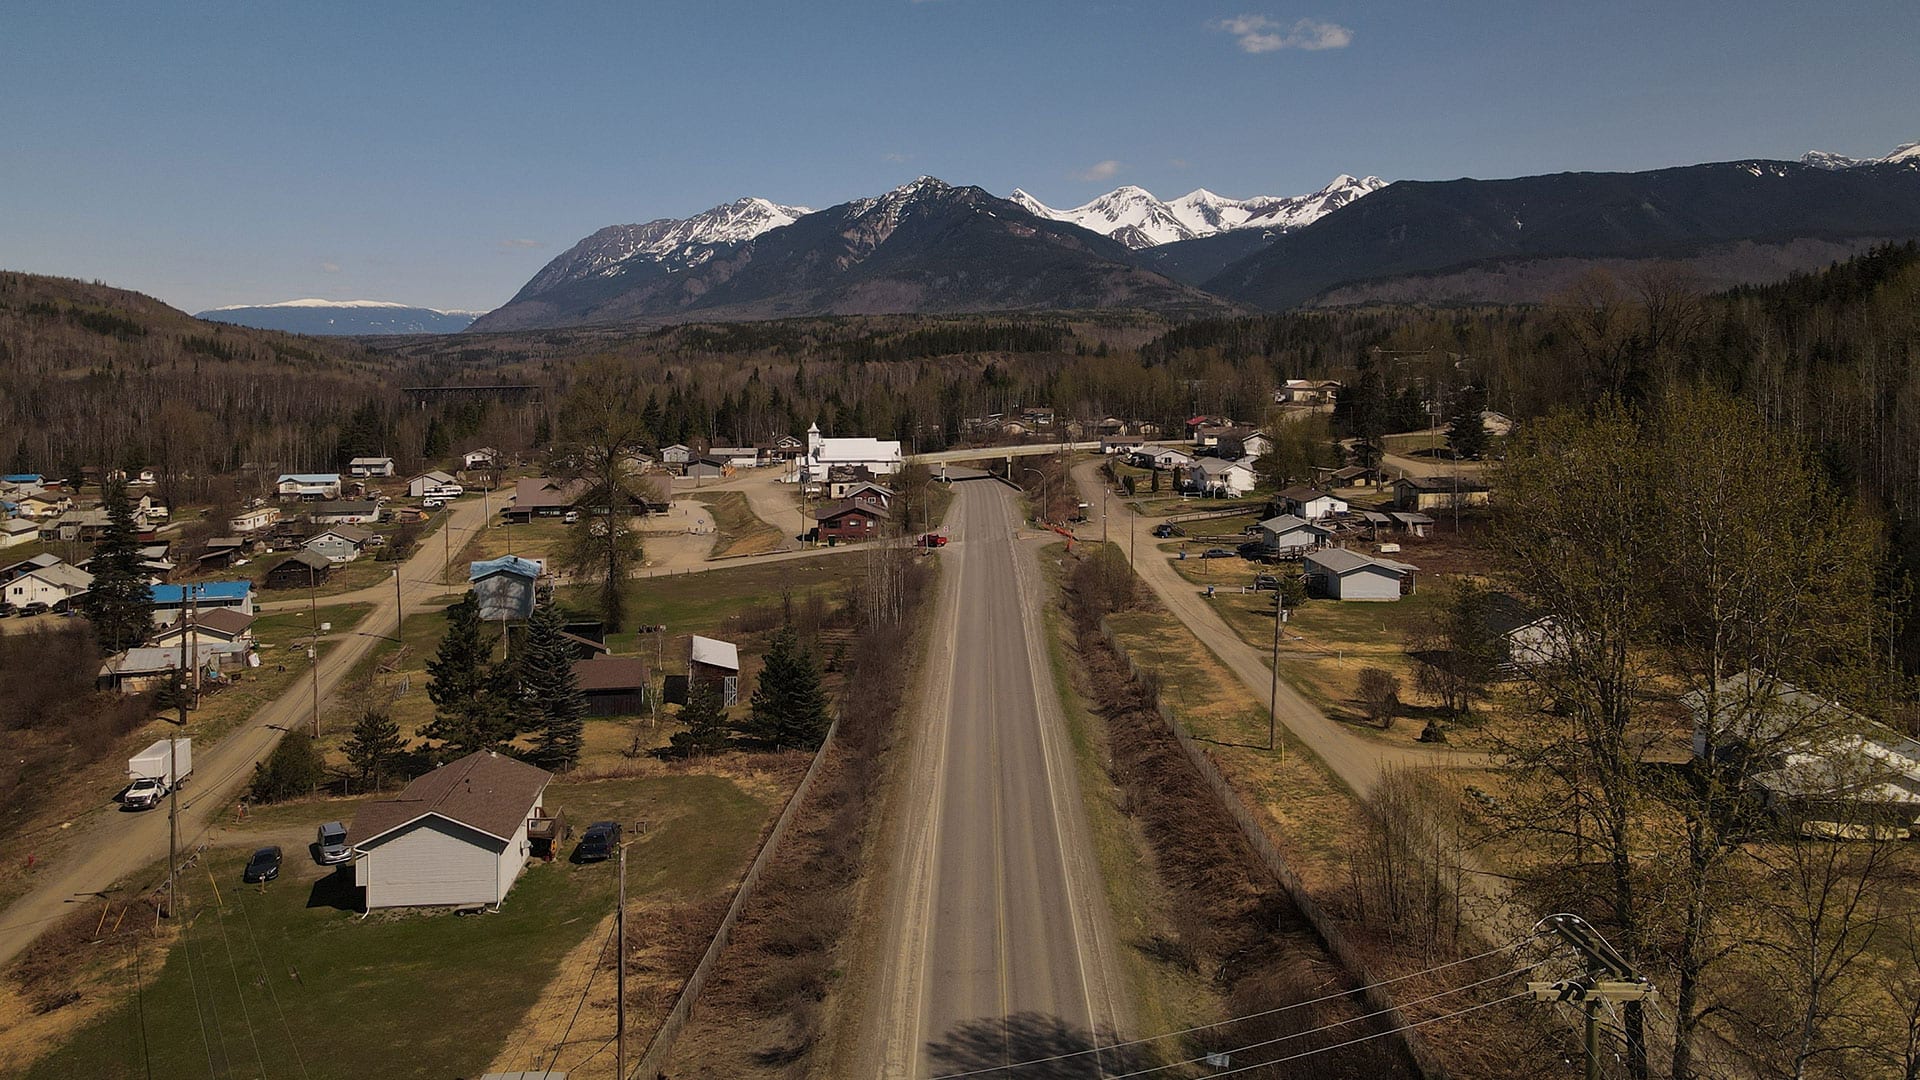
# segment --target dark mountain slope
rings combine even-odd
[[[1251,306],[1275,310],[1304,304],[1340,286],[1344,298],[1358,302],[1375,286],[1398,279],[1473,269],[1488,280],[1502,279],[1512,287],[1512,266],[1538,260],[1685,259],[1741,243],[1778,247],[1797,241],[1847,242],[1920,235],[1920,168],[1888,164],[1836,171],[1783,162],[1755,161],[1701,165],[1639,173],[1573,173],[1495,181],[1398,182],[1238,261],[1205,282],[1207,290]],[[1780,259],[1757,259],[1767,267],[1755,281],[1781,276]],[[1523,296],[1473,296],[1471,284],[1456,299],[1530,299]],[[1804,258],[1831,259],[1831,244]]]

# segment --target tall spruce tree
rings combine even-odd
[[[150,589],[141,570],[137,538],[131,506],[123,479],[109,479],[103,486],[104,505],[109,521],[90,563],[92,582],[76,603],[88,619],[103,649],[114,653],[141,643],[151,630],[153,606]]]
[[[370,706],[356,721],[344,748],[348,761],[358,772],[361,778],[377,791],[388,776],[406,745],[398,725],[385,710]]]
[[[827,698],[821,686],[821,676],[810,652],[800,645],[790,623],[775,631],[764,659],[764,665],[751,700],[751,713],[742,727],[743,734],[775,745],[812,748],[823,740],[830,722]]]
[[[458,756],[477,750],[498,750],[516,734],[506,676],[488,660],[492,645],[484,634],[476,597],[471,592],[447,609],[448,627],[434,658],[426,663],[430,679],[427,694],[436,706],[435,716],[421,734],[439,743],[449,756]]]
[[[711,681],[693,680],[688,689],[688,703],[681,708],[679,716],[686,729],[670,736],[670,745],[674,752],[684,757],[716,753],[726,749],[729,739],[728,719],[718,691]]]
[[[1484,389],[1476,386],[1463,386],[1453,395],[1452,414],[1446,436],[1448,443],[1456,458],[1474,460],[1482,458],[1489,446],[1490,438],[1485,422],[1486,393]]]
[[[538,603],[528,623],[524,648],[519,652],[518,669],[522,726],[535,734],[530,761],[552,771],[567,771],[577,764],[582,748],[586,703],[573,670],[573,653],[564,631],[564,617],[549,595]]]

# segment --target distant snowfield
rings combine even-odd
[[[477,315],[483,312],[448,309],[431,309],[397,302],[370,300],[333,300],[318,298],[303,298],[270,303],[229,305],[206,309],[214,312],[284,308],[360,308],[415,309],[431,311],[445,315]]]

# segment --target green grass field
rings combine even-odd
[[[449,914],[379,913],[365,919],[342,907],[354,893],[300,852],[289,848],[281,879],[263,887],[239,884],[248,848],[218,849],[190,879],[188,927],[158,970],[145,970],[142,991],[83,1027],[24,1074],[29,1078],[242,1077],[474,1077],[490,1063],[570,949],[581,943],[612,907],[613,865],[531,864],[498,913],[461,918]],[[684,774],[551,786],[548,800],[580,823],[603,818],[650,823],[629,852],[628,894],[633,903],[691,900],[729,891],[746,864],[772,807],[722,776]],[[328,808],[309,806],[316,821]]]

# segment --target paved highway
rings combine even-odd
[[[7,963],[76,903],[90,903],[102,892],[129,899],[133,894],[114,890],[145,888],[153,882],[129,877],[166,857],[168,828],[166,807],[141,813],[121,813],[109,801],[81,816],[59,854],[46,861],[31,890],[0,914],[0,965]],[[231,812],[238,789],[250,776],[254,762],[265,760],[284,732],[309,730],[314,686],[303,678],[211,747],[195,747],[193,777],[180,790],[180,850],[189,852],[223,813]],[[390,639],[396,624],[394,588],[390,582],[349,596],[376,606],[321,659],[319,689],[324,704],[354,667],[381,639]],[[401,568],[402,597],[408,615],[423,609],[449,589],[441,580],[446,544],[431,538]],[[480,500],[456,502],[444,526],[455,556],[484,517]],[[325,603],[341,603],[344,597],[329,597]]]
[[[882,966],[866,1025],[864,1074],[913,1079],[986,1068],[1088,1048],[1122,1026],[1125,1010],[1114,939],[1047,654],[1039,606],[1042,591],[1032,548],[1015,541],[1019,523],[1012,491],[995,481],[957,485],[935,624],[924,721],[916,732],[900,826],[881,952]],[[1028,1069],[994,1071],[995,1078],[1100,1076],[1096,1054]]]

